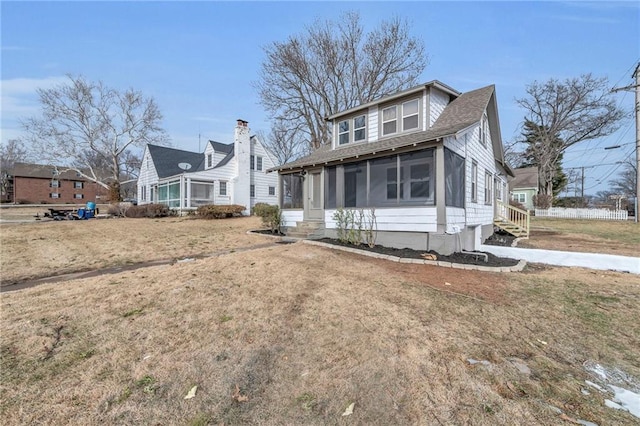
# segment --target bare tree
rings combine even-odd
[[[351,12],[338,22],[317,20],[301,34],[290,36],[285,42],[273,42],[264,48],[266,57],[262,64],[260,78],[256,85],[261,97],[261,102],[275,120],[274,128],[294,134],[291,139],[315,149],[329,141],[331,129],[325,118],[335,113],[415,85],[427,62],[422,41],[410,35],[408,22],[397,18],[385,21],[366,34],[357,12]]]
[[[302,132],[296,129],[286,128],[283,121],[274,121],[269,134],[259,133],[260,140],[264,142],[266,147],[275,155],[278,164],[284,164],[310,153],[309,144],[301,136]]]
[[[619,123],[627,114],[619,108],[609,90],[607,78],[594,78],[590,73],[563,81],[551,79],[544,83],[534,82],[526,87],[527,97],[515,100],[526,112],[525,121],[533,123],[538,130],[536,147],[532,153],[539,168],[541,180],[544,184],[540,189],[541,194],[553,195],[553,181],[556,176],[557,165],[560,157],[567,148],[580,142],[606,136],[616,131],[619,127]]]
[[[20,139],[9,139],[6,144],[0,144],[0,196],[3,201],[7,201],[11,189],[12,181],[11,174],[15,163],[28,161],[30,155]]]
[[[617,178],[609,182],[614,193],[628,197],[634,197],[636,194],[637,171],[635,163],[630,160],[624,161],[624,168]]]
[[[132,148],[141,148],[148,143],[164,144],[168,140],[164,131],[160,126],[162,115],[155,101],[132,89],[123,92],[107,87],[101,82],[90,82],[81,77],[69,76],[69,82],[50,89],[39,89],[38,93],[42,111],[42,116],[29,118],[23,121],[23,126],[34,147],[39,150],[42,159],[58,164],[62,164],[111,191],[111,200],[120,199],[120,187],[125,166],[123,159],[132,154]],[[106,167],[106,173],[102,173],[100,166]]]

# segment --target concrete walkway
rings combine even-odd
[[[501,257],[507,257],[526,260],[528,262],[539,263],[562,266],[573,266],[604,270],[612,270],[640,274],[640,257],[633,257],[603,254],[559,251],[511,247],[506,247],[490,245],[481,245],[479,251],[488,252]]]

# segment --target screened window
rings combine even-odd
[[[344,165],[344,207],[367,207],[367,161]]]
[[[400,169],[401,169],[399,186],[400,190],[399,199],[401,204],[406,203],[425,202],[430,203],[434,203],[434,177],[433,150],[424,150],[400,155]]]
[[[354,118],[353,120],[354,134],[354,142],[362,141],[366,139],[366,115],[362,115]]]
[[[255,185],[251,184],[253,185],[250,185],[250,195],[251,197],[255,197]]]
[[[225,181],[220,181],[219,184],[219,195],[222,196],[227,196],[227,182]]]
[[[273,186],[269,186],[268,189],[268,194],[271,196],[275,196],[275,187]]]
[[[282,175],[282,187],[283,191],[281,192],[283,209],[299,209],[303,208],[303,177],[297,174]]]
[[[465,184],[464,185],[465,167],[465,162],[463,158],[445,147],[444,154],[445,166],[445,203],[447,206],[464,208],[464,204]]]
[[[332,209],[337,207],[336,202],[336,192],[337,188],[336,173],[336,166],[325,168],[325,208]]]
[[[387,157],[371,160],[369,162],[370,177],[369,182],[369,206],[376,206],[395,205],[397,202],[397,176],[398,172],[397,163],[397,156]]]
[[[416,99],[402,104],[403,124],[403,131],[405,131],[413,129],[417,129],[419,126],[419,101]]]
[[[382,114],[382,131],[383,135],[387,135],[392,134],[397,132],[397,108],[394,104],[394,106],[383,109]]]
[[[345,121],[340,121],[338,124],[338,140],[340,145],[347,144],[350,142],[349,137],[350,133],[349,128],[349,120],[343,120]]]
[[[191,198],[190,202],[191,206],[196,206],[210,204],[213,202],[214,187],[213,183],[203,182],[191,182]]]
[[[492,204],[492,188],[493,178],[490,172],[485,172],[485,204]]]
[[[477,162],[473,161],[472,163],[471,176],[471,196],[472,202],[477,202],[478,196],[477,198],[478,187],[477,183],[478,181],[478,167]]]

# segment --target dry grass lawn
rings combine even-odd
[[[568,418],[604,424],[633,425],[639,421],[628,413],[604,407],[604,398],[612,397],[589,388],[583,380],[597,381],[583,369],[584,362],[597,362],[640,379],[640,276],[582,269],[529,267],[523,273],[501,274],[394,263],[298,243],[241,251],[269,240],[243,232],[258,225],[254,218],[227,221],[151,220],[112,220],[13,226],[10,238],[24,237],[23,252],[38,250],[32,228],[38,228],[47,241],[57,235],[59,246],[77,246],[72,237],[96,247],[99,266],[110,262],[109,253],[118,261],[187,256],[196,252],[228,253],[199,260],[41,286],[2,294],[1,386],[0,415],[4,424],[184,424],[188,425],[287,424],[413,424],[536,425],[567,424],[549,405],[560,408]],[[7,259],[5,249],[9,227],[2,227],[3,277]],[[20,276],[21,260],[9,264],[14,278]],[[194,385],[198,387],[194,399],[183,399]],[[350,403],[355,403],[353,415],[341,416]],[[59,267],[65,269],[72,258],[58,258]],[[470,366],[468,358],[489,362]]]
[[[578,220],[538,218],[532,218],[531,224],[533,228],[529,239],[521,241],[518,246],[523,247],[582,252],[601,253],[629,256],[640,256],[640,225],[630,221]]]

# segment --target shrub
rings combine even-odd
[[[167,205],[161,204],[144,204],[146,205],[132,206],[128,207],[125,213],[125,216],[131,218],[152,218],[167,217],[173,214]]]
[[[527,209],[523,204],[515,200],[511,199],[510,201],[509,199],[509,204],[514,207],[522,210],[526,211]]]
[[[121,217],[125,217],[126,213],[130,206],[128,203],[116,203],[114,204],[110,204],[108,208],[107,213],[112,216]]]
[[[246,208],[240,205],[206,205],[198,207],[196,214],[199,217],[207,219],[219,219],[237,216],[241,215]]]
[[[280,229],[282,222],[282,215],[280,210],[277,205],[271,205],[264,203],[259,203],[254,206],[254,214],[262,218],[262,224],[269,227],[272,233],[280,233]]]
[[[532,197],[532,200],[535,207],[539,209],[548,209],[550,208],[552,204],[553,198],[551,195],[545,194],[537,194]]]

